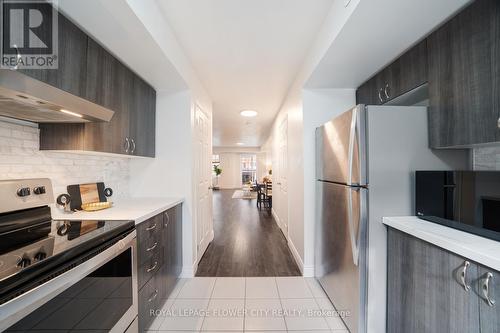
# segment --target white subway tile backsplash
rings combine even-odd
[[[39,151],[39,132],[38,128],[0,121],[0,179],[34,178],[43,177],[50,178],[53,183],[55,195],[66,192],[66,185],[102,181],[114,190],[114,197],[121,197],[128,196],[129,186],[129,161],[128,157],[94,155]]]

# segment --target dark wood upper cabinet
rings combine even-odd
[[[499,141],[500,137],[498,120],[500,115],[500,26],[499,22],[500,10],[500,2],[496,0],[477,0],[428,37],[429,85],[430,104],[429,117],[430,146],[434,148],[443,148],[487,143]]]
[[[134,93],[133,98],[133,106],[130,115],[130,137],[133,151],[132,153],[139,156],[155,156],[155,136],[156,114],[156,91],[143,80],[139,77],[135,75],[133,82],[133,89]]]
[[[427,82],[427,43],[425,39],[413,47],[358,88],[356,94],[357,104],[379,105],[384,104],[401,95]]]
[[[389,66],[389,71],[388,75],[390,76],[388,94],[390,99],[394,98],[412,90],[415,88],[420,86],[428,81],[427,45],[427,41],[423,40],[401,56]]]
[[[133,108],[133,81],[134,77],[133,73],[102,47],[93,40],[89,38],[88,47],[87,66],[86,99],[111,109],[115,112],[110,122],[102,122],[90,123],[85,125],[85,150],[125,154],[130,153],[129,132],[129,119],[131,111]]]
[[[58,70],[32,70],[25,73],[45,82],[114,111],[114,115],[110,122],[96,122],[81,124],[40,124],[40,149],[45,150],[81,150],[151,157],[155,157],[156,95],[155,90],[94,40],[86,35],[60,14],[59,23],[59,47],[60,61]]]
[[[58,69],[19,69],[20,72],[77,96],[81,97],[85,97],[85,73],[87,61],[86,59],[87,53],[87,35],[65,17],[61,13],[58,16]]]
[[[471,290],[466,291],[459,277],[467,260],[419,239],[389,227],[388,236],[388,286],[387,319],[388,327],[387,332],[391,333],[444,332],[480,332],[480,323],[479,302],[476,292],[472,287],[478,279],[478,265],[470,261],[466,271],[466,283],[471,285]]]

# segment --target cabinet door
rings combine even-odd
[[[85,150],[125,154],[130,150],[130,146],[126,141],[129,136],[129,115],[132,101],[133,83],[133,73],[124,66],[115,58],[96,42],[89,38],[88,40],[87,59],[87,71],[86,98],[95,103],[111,109],[115,112],[110,122],[88,123],[85,127]]]
[[[500,330],[500,273],[485,267],[479,266],[479,273],[480,277],[477,286],[477,290],[480,300],[480,309],[481,333],[498,333]],[[492,275],[489,280],[488,287],[488,297],[496,303],[490,306],[484,293],[484,286],[485,285],[488,272]]]
[[[173,268],[175,277],[178,278],[181,273],[183,264],[182,253],[183,253],[182,248],[182,241],[183,237],[182,232],[182,204],[180,204],[175,207],[175,218],[176,216],[175,225],[175,251]]]
[[[375,84],[374,80],[369,80],[363,84],[357,89],[356,94],[356,103],[358,104],[373,105],[377,104],[377,100],[375,94],[376,87]]]
[[[138,156],[153,157],[155,156],[155,134],[156,112],[156,94],[155,90],[139,77],[135,74],[133,81],[133,101],[130,112],[130,137],[133,141],[131,153]]]
[[[498,131],[497,122],[499,114],[498,98],[494,104],[494,97],[499,94],[498,89],[493,90],[493,64],[498,64],[498,30],[493,23],[497,15],[500,2],[493,0],[486,0],[475,2],[428,37],[429,87],[430,102],[429,117],[430,146],[435,148],[492,142],[498,140]],[[498,66],[495,80],[498,85]]]
[[[166,285],[166,297],[168,297],[170,293],[173,289],[177,278],[174,267],[176,254],[176,250],[175,246],[176,242],[176,234],[175,230],[176,226],[176,212],[175,207],[170,209],[164,213],[164,223],[166,231],[164,234],[165,238],[164,245],[165,252],[164,256],[166,259],[164,269],[164,278]]]
[[[402,232],[389,228],[388,241],[388,332],[392,333],[431,332],[479,332],[479,311],[477,295],[472,291],[466,291],[460,282],[459,275],[462,270],[465,260],[462,258]],[[466,275],[467,284],[471,284],[478,278],[478,266],[471,262]]]
[[[32,77],[75,95],[80,97],[84,97],[85,89],[85,81],[87,60],[86,62],[87,35],[65,17],[61,14],[58,14],[58,69],[19,69],[19,71]]]
[[[500,140],[500,4],[498,1],[494,1],[491,15],[492,19],[492,34],[491,38],[492,56],[492,81],[493,103],[493,109],[497,111],[497,120],[496,141],[499,142]]]
[[[427,41],[424,40],[413,47],[401,56],[389,66],[390,70],[389,88],[388,91],[389,99],[391,99],[401,95],[427,82],[428,69],[427,62]]]

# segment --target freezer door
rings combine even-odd
[[[365,121],[366,114],[364,105],[358,105],[358,106],[342,114],[320,127],[316,131],[316,173],[317,179],[351,185],[359,185],[363,186],[367,184],[366,173],[366,143],[365,136],[366,132]]]
[[[342,318],[352,333],[357,332],[365,332],[366,311],[366,221],[367,189],[350,187],[332,183],[317,182],[319,203],[318,220],[316,231],[316,259],[315,266],[317,278],[335,307],[339,311],[349,311],[349,315]],[[352,201],[352,212],[350,208],[349,201]]]

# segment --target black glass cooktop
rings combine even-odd
[[[87,220],[77,221],[53,220],[48,222],[51,230],[42,237],[16,248],[11,248],[5,252],[0,254],[0,298],[17,286],[27,282],[35,276],[48,272],[62,262],[67,262],[92,249],[100,246],[135,227],[133,221],[105,221]],[[5,233],[1,238],[8,237]],[[29,229],[24,232],[29,233]]]

